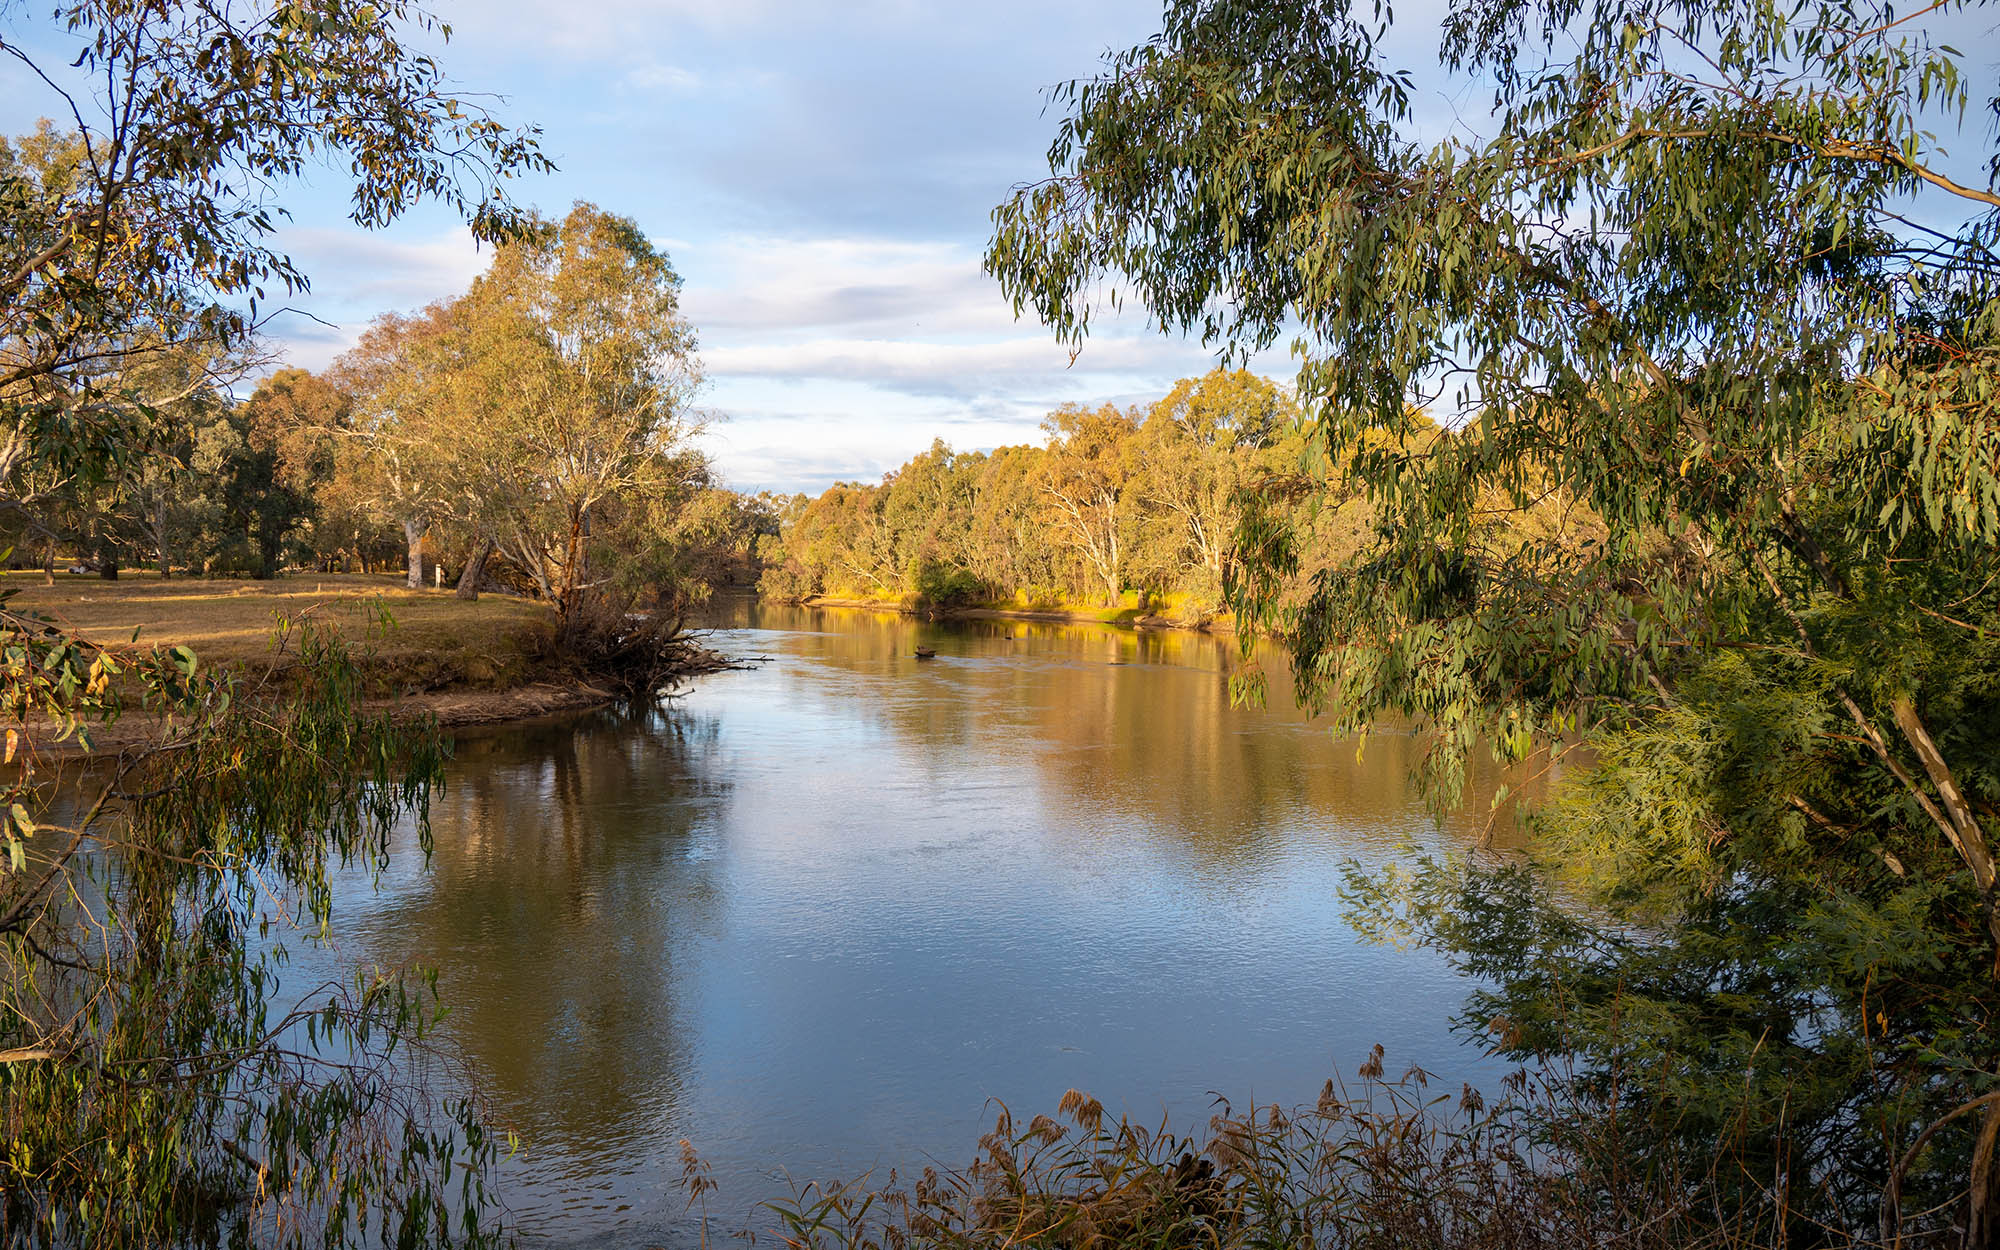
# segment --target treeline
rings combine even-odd
[[[17,568],[41,565],[52,578],[58,566],[91,570],[114,580],[123,568],[146,564],[166,577],[178,573],[270,577],[289,564],[315,562],[323,531],[333,526],[352,529],[346,551],[358,553],[364,569],[386,558],[365,520],[349,516],[318,492],[326,475],[288,455],[301,443],[295,432],[272,424],[279,416],[261,389],[255,401],[237,404],[214,373],[213,363],[179,354],[161,357],[115,381],[130,404],[135,440],[148,452],[89,471],[45,461],[20,478],[24,490],[0,506],[0,546],[11,548],[10,562]],[[307,376],[290,370],[272,381],[281,392]]]
[[[1175,611],[1199,618],[1220,611],[1224,566],[1238,518],[1237,493],[1248,485],[1297,474],[1309,433],[1289,392],[1247,371],[1217,371],[1181,383],[1149,405],[1065,406],[1045,419],[1046,444],[999,447],[991,452],[954,452],[940,440],[876,484],[839,483],[812,500],[798,495],[782,506],[780,540],[767,546],[763,592],[782,597],[917,598],[940,607],[1003,599],[1036,606],[1115,603],[1132,591],[1171,602]],[[1349,508],[1324,529],[1331,544],[1361,522],[1362,512]]]
[[[1202,623],[1225,611],[1224,578],[1248,507],[1294,545],[1301,573],[1291,590],[1303,593],[1313,572],[1339,567],[1364,546],[1376,514],[1359,490],[1327,479],[1325,454],[1292,392],[1248,371],[1219,369],[1181,382],[1152,404],[1060,407],[1045,420],[1046,444],[999,447],[990,453],[954,451],[940,440],[874,485],[840,482],[814,499],[799,494],[777,504],[780,534],[760,545],[762,593],[794,601],[819,596],[911,602],[938,609],[993,603],[1040,610],[1130,604],[1189,623]],[[1469,547],[1510,548],[1531,537],[1583,542],[1598,530],[1595,519],[1558,491],[1527,510],[1492,509],[1492,520],[1465,535]],[[1422,455],[1479,433],[1446,431],[1416,413],[1399,451]]]
[[[270,375],[241,403],[227,389],[255,361],[188,346],[127,358],[96,389],[119,396],[133,431],[131,454],[83,469],[51,461],[0,510],[0,535],[16,566],[76,564],[109,578],[137,565],[173,574],[273,576],[286,567],[367,572],[402,567],[411,587],[451,580],[469,598],[485,586],[536,596],[568,614],[588,597],[678,609],[720,582],[751,580],[750,553],[758,530],[776,528],[765,506],[722,488],[692,438],[700,429],[689,400],[699,377],[694,331],[678,310],[679,276],[630,220],[581,204],[560,222],[545,221],[502,248],[469,291],[415,313],[379,317],[357,346],[321,375],[289,368]],[[39,154],[45,166],[63,150],[54,142]]]

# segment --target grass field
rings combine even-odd
[[[177,579],[129,573],[112,582],[89,575],[58,574],[55,586],[45,586],[40,571],[6,573],[0,585],[20,590],[10,607],[48,615],[100,643],[125,644],[137,628],[140,645],[188,645],[203,663],[255,673],[269,665],[278,618],[308,619],[336,627],[363,658],[371,694],[392,695],[456,688],[504,689],[531,679],[541,664],[550,627],[548,611],[541,605],[493,594],[471,603],[456,599],[450,590],[409,591],[397,575],[295,574],[270,581]],[[378,622],[384,609],[393,623],[385,630]]]

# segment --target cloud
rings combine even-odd
[[[327,324],[300,312],[279,312],[266,326],[266,334],[280,349],[279,358],[273,367],[298,367],[314,372],[323,371],[339,356],[358,342],[362,326],[358,324]]]
[[[676,65],[650,62],[627,71],[623,81],[630,87],[643,91],[662,91],[683,95],[692,94],[704,85],[704,80],[695,72]]]
[[[807,342],[725,348],[704,353],[704,365],[710,376],[776,379],[837,379],[867,382],[912,394],[956,397],[971,396],[1026,379],[1041,381],[1089,362],[1081,372],[1095,374],[1149,373],[1185,360],[1188,353],[1172,340],[1127,338],[1094,342],[1072,361],[1069,352],[1043,335],[991,342],[945,343],[882,339],[818,339]]]
[[[682,306],[701,334],[704,369],[712,382],[711,403],[736,410],[748,390],[753,408],[781,393],[850,397],[880,411],[892,394],[914,419],[944,420],[940,403],[1054,404],[1092,388],[1132,389],[1135,382],[1205,364],[1206,354],[1176,341],[1112,333],[1092,341],[1076,360],[1037,325],[1018,323],[996,285],[981,272],[978,247],[966,243],[839,236],[807,238],[738,233],[679,253],[691,275]]]
[[[815,237],[759,236],[736,234],[681,255],[701,270],[683,293],[683,305],[705,334],[774,333],[810,330],[871,328],[933,335],[968,331],[1005,332],[1013,320],[995,285],[980,270],[977,250],[962,243],[841,236]]]
[[[361,309],[365,320],[383,311],[414,308],[465,291],[490,262],[491,252],[483,250],[463,226],[428,235],[410,236],[367,231],[353,227],[295,227],[278,231],[275,245],[292,257],[311,278],[314,303],[350,315]]]
[[[274,240],[275,247],[291,256],[311,281],[311,290],[288,301],[292,311],[278,311],[266,331],[282,347],[286,364],[318,371],[357,342],[368,323],[383,312],[412,310],[465,291],[491,260],[462,225],[428,232],[369,232],[353,226],[314,226],[281,228]]]
[[[470,85],[506,93],[499,115],[542,124],[547,148],[580,193],[609,205],[647,203],[680,226],[692,214],[773,232],[946,235],[984,234],[986,213],[1014,182],[1036,175],[1054,123],[1042,114],[1046,87],[1095,71],[1103,49],[1142,42],[1159,26],[1158,0],[1012,0],[1005,4],[934,5],[905,0],[600,0],[568,6],[559,22],[523,0],[494,0],[456,17],[454,40],[439,58]]]
[[[888,413],[858,417],[845,411],[771,408],[740,411],[727,425],[712,427],[702,436],[725,481],[740,489],[817,493],[838,480],[874,482],[940,437],[960,451],[987,450],[998,445],[1041,441],[1039,408],[1015,406],[1002,413],[984,404],[932,408],[919,423]]]

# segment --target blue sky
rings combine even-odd
[[[992,209],[1014,184],[1040,176],[1057,118],[1043,113],[1047,87],[1094,71],[1106,50],[1140,43],[1158,28],[1160,0],[1016,0],[981,4],[919,0],[498,0],[435,6],[455,31],[438,56],[451,78],[509,122],[538,124],[560,172],[513,184],[517,198],[557,213],[579,198],[633,217],[669,253],[685,280],[684,308],[698,329],[708,384],[698,401],[719,418],[705,438],[725,477],[737,487],[816,490],[837,479],[875,479],[939,437],[962,449],[1039,439],[1039,419],[1060,402],[1151,397],[1214,362],[1202,345],[1144,333],[1135,317],[1106,322],[1075,363],[1033,319],[1018,322],[979,265]],[[450,215],[429,209],[372,234],[346,223],[344,188],[330,175],[285,193],[293,219],[278,240],[312,276],[313,292],[294,303],[321,321],[287,316],[273,327],[292,363],[322,368],[381,311],[412,308],[463,289],[486,262]],[[0,120],[11,132],[31,127],[37,106],[17,75],[0,74]],[[1259,363],[1272,375],[1290,374],[1281,350]],[[20,27],[33,10],[0,4]]]

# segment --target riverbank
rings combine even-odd
[[[0,585],[18,592],[7,605],[11,611],[43,615],[94,643],[110,646],[187,646],[203,667],[233,671],[247,683],[281,682],[292,650],[288,634],[304,623],[334,631],[347,645],[361,672],[367,710],[433,718],[444,728],[457,729],[574,714],[613,702],[616,694],[577,674],[557,647],[554,615],[545,605],[497,594],[462,601],[450,590],[411,590],[395,575],[300,574],[267,581],[174,579],[128,574],[113,583],[89,576],[59,575],[52,587],[37,573],[12,573]],[[90,732],[97,750],[139,745],[158,728],[148,717],[134,715]]]
[[[1099,608],[1033,607],[986,604],[943,608],[929,607],[913,597],[885,598],[860,598],[824,595],[807,597],[797,602],[804,607],[854,609],[895,613],[937,620],[1012,620],[1067,624],[1097,624],[1136,629],[1166,629],[1219,634],[1234,634],[1234,619],[1229,614],[1186,616],[1157,612],[1130,604]]]

